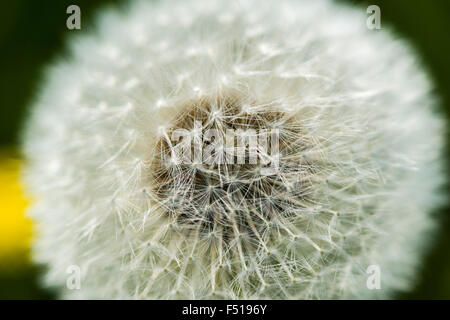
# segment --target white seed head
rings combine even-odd
[[[442,180],[438,158],[442,142],[442,123],[432,110],[435,105],[430,83],[408,46],[387,32],[367,30],[365,10],[350,8],[327,1],[252,1],[185,1],[134,2],[123,12],[107,11],[100,15],[97,32],[71,39],[70,55],[50,69],[25,134],[26,180],[35,201],[29,212],[36,222],[35,261],[47,264],[46,284],[61,288],[62,298],[130,298],[153,299],[258,298],[307,299],[388,297],[396,290],[407,290],[413,283],[414,272],[434,225],[429,213],[441,200],[436,191]],[[263,132],[279,132],[265,141],[270,146],[277,138],[278,150],[257,146],[253,163],[246,143],[240,150],[235,139],[199,139],[197,134],[213,129],[225,138],[230,130],[254,130],[257,137]],[[192,153],[215,145],[212,162],[200,156],[189,162],[179,162],[181,141],[172,139],[177,130],[186,130],[194,135]],[[65,289],[68,266],[77,265],[82,272],[80,290]],[[371,290],[366,286],[369,265],[379,265],[381,272],[381,290]],[[239,162],[239,150],[245,151]]]

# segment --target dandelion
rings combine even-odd
[[[289,299],[384,298],[412,286],[416,269],[434,226],[430,211],[441,202],[436,189],[442,182],[441,166],[438,159],[442,142],[442,122],[433,112],[436,103],[431,93],[431,84],[408,45],[384,31],[371,31],[366,28],[364,11],[326,1],[242,1],[189,1],[134,2],[123,12],[111,10],[100,14],[97,32],[71,39],[70,56],[56,64],[49,72],[30,119],[24,139],[27,164],[25,179],[35,202],[28,212],[36,222],[35,261],[47,264],[46,283],[59,288],[63,298],[158,299],[247,299],[256,298]],[[82,277],[80,290],[65,289],[67,266],[79,265]],[[368,290],[366,268],[377,264],[381,272],[381,290]],[[180,130],[189,136],[189,145],[174,136]],[[207,130],[215,130],[222,138],[204,137]],[[187,149],[192,161],[178,161]],[[242,139],[229,132],[251,132]],[[249,141],[266,141],[250,146]]]
[[[10,271],[25,266],[29,260],[29,252],[31,233],[31,221],[24,216],[24,212],[29,200],[23,196],[23,187],[18,181],[20,162],[11,150],[0,150],[0,201],[1,205],[0,220],[0,270],[5,271]]]

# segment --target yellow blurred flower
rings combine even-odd
[[[0,269],[8,269],[15,268],[28,262],[31,237],[31,221],[25,215],[25,209],[28,203],[23,194],[23,190],[19,180],[19,170],[21,162],[17,159],[8,155],[0,154]]]

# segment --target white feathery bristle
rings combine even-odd
[[[442,122],[432,109],[436,106],[429,80],[406,43],[394,38],[385,27],[380,31],[366,29],[366,11],[328,1],[271,0],[267,1],[184,0],[174,1],[132,2],[125,12],[110,10],[100,14],[97,32],[71,38],[70,55],[50,69],[35,106],[25,134],[26,182],[35,201],[28,212],[36,222],[35,261],[48,265],[46,284],[60,288],[61,298],[128,299],[248,299],[255,298],[290,299],[385,298],[414,284],[415,271],[435,225],[429,212],[441,202],[436,189],[443,182],[439,158],[442,143]],[[194,129],[195,121],[200,121],[200,132],[213,128],[223,133],[228,129],[279,130],[279,154],[269,154],[258,148],[258,156],[272,162],[279,155],[277,171],[263,174],[263,164],[182,163],[170,160],[180,150],[170,137],[178,129]],[[66,287],[67,269],[73,265],[80,266],[82,286],[77,291]],[[367,286],[367,268],[373,264],[381,269],[381,289],[372,291]],[[200,147],[211,145],[201,139]]]

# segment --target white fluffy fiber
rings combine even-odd
[[[407,45],[391,36],[388,30],[367,30],[365,8],[351,8],[328,1],[212,1],[186,0],[133,3],[123,11],[107,10],[100,15],[97,32],[70,38],[70,54],[52,67],[36,101],[25,135],[26,182],[35,200],[29,211],[36,223],[35,261],[47,264],[46,284],[60,288],[61,297],[102,299],[245,298],[318,299],[391,297],[396,290],[408,290],[416,282],[415,271],[429,240],[427,235],[434,225],[430,212],[439,202],[436,189],[441,182],[440,166],[437,161],[442,143],[442,122],[432,111],[435,102],[430,92],[430,82]],[[306,184],[308,200],[297,206],[291,204],[273,216],[259,237],[236,234],[218,240],[218,236],[185,231],[193,226],[179,223],[166,213],[160,199],[152,195],[152,162],[157,142],[185,105],[203,99],[220,108],[220,99],[227,99],[232,91],[237,104],[251,102],[257,113],[274,108],[293,117],[301,132],[286,143],[307,143],[311,148],[296,150],[296,158],[313,165],[301,184],[292,184],[297,192]],[[78,265],[82,271],[81,290],[72,290],[65,287],[70,265]],[[369,265],[378,265],[381,271],[381,290],[369,290],[366,285]],[[290,183],[302,170],[283,172]],[[185,186],[180,183],[171,186],[181,192]]]

